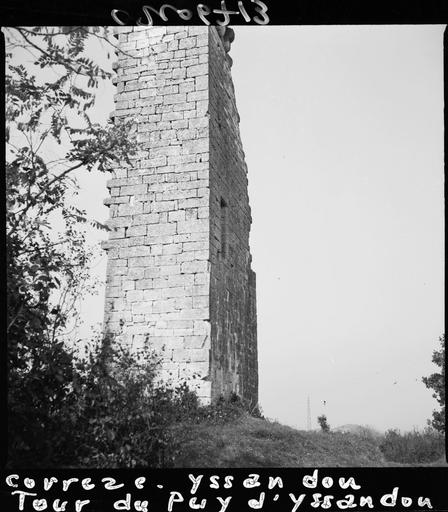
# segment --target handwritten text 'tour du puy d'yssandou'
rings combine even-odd
[[[374,509],[379,504],[381,508],[392,509],[427,510],[433,508],[430,498],[424,496],[412,497],[403,495],[398,486],[393,487],[391,493],[382,491],[375,497],[363,494],[362,488],[352,476],[335,478],[327,475],[319,475],[319,470],[315,469],[312,474],[306,474],[291,487],[278,475],[262,475],[254,473],[239,476],[228,474],[223,475],[188,473],[190,488],[184,486],[183,490],[166,489],[166,482],[152,481],[144,476],[138,476],[126,485],[112,477],[104,477],[99,482],[97,478],[66,478],[61,480],[55,477],[45,477],[42,481],[27,477],[21,477],[17,474],[11,474],[6,477],[6,483],[14,503],[14,510],[20,511],[91,512],[97,510],[95,504],[95,491],[103,489],[110,494],[109,506],[101,510],[120,511],[151,512],[155,504],[159,512],[180,512],[200,510],[207,512],[237,512],[257,510],[281,510],[285,512],[299,512],[303,510],[319,509],[344,510],[358,508],[365,510]],[[243,491],[248,496],[238,503],[234,500],[233,491],[240,495]],[[161,492],[165,493],[163,498],[155,496]],[[53,490],[52,499],[46,494]],[[54,495],[54,491],[60,491],[59,497]],[[69,489],[73,492],[70,498],[67,493]],[[281,505],[276,507],[276,501]]]

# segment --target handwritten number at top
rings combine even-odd
[[[221,0],[221,9],[211,9],[205,4],[201,3],[197,4],[196,9],[197,15],[206,26],[212,23],[208,18],[211,14],[218,15],[222,15],[223,19],[212,19],[218,26],[225,26],[229,25],[232,15],[241,15],[246,23],[253,22],[260,25],[265,25],[269,23],[269,17],[267,13],[268,8],[266,4],[260,0],[249,0],[253,7],[255,14],[251,17],[247,10],[243,0],[238,0],[238,10],[231,10],[227,9],[225,0]],[[168,21],[167,10],[176,13],[180,19],[187,21],[192,19],[194,13],[189,9],[177,9],[169,4],[163,4],[158,10],[146,4],[142,8],[145,20],[140,17],[134,22],[138,25],[142,25],[153,26],[153,20],[151,12],[159,17],[164,22]],[[126,25],[131,24],[131,18],[128,12],[120,9],[112,9],[111,14],[114,21],[119,25]]]

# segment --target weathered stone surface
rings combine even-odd
[[[247,172],[240,137],[233,85],[230,73],[229,36],[226,28],[200,27],[116,27],[119,44],[126,53],[118,54],[114,119],[119,122],[127,118],[135,123],[139,156],[132,159],[132,166],[116,166],[108,183],[110,197],[104,201],[110,208],[110,238],[103,246],[108,253],[105,317],[105,329],[116,333],[118,340],[135,348],[150,346],[159,352],[162,360],[158,378],[175,384],[184,380],[206,402],[233,391],[255,403],[258,398],[255,286],[249,247],[250,213],[247,190]]]

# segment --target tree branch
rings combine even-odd
[[[71,64],[69,59],[61,56],[61,64],[74,73],[80,75],[86,76],[90,76],[89,73],[81,71],[83,68],[88,70],[90,66],[84,65],[86,64],[79,63],[79,68],[75,69]],[[37,45],[27,37],[24,33],[25,30],[21,27],[9,27],[18,31],[20,34],[28,44],[49,58],[49,59],[54,60],[54,58],[46,51]],[[111,74],[103,70],[101,70],[108,78]]]

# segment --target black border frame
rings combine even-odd
[[[197,492],[198,502],[204,497],[211,500],[204,510],[218,512],[220,508],[215,496],[229,496],[229,491],[210,489],[208,478],[213,475],[221,476],[221,483],[226,475],[233,475],[239,486],[233,485],[228,512],[250,510],[246,500],[259,497],[261,491],[266,491],[266,498],[272,498],[274,491],[268,491],[266,483],[269,476],[282,476],[285,485],[278,500],[266,502],[262,510],[292,510],[292,503],[287,494],[306,492],[301,483],[304,476],[311,474],[317,468],[212,469],[104,470],[1,470],[0,477],[2,482],[1,503],[8,503],[6,510],[19,510],[17,497],[11,495],[12,488],[6,484],[6,476],[13,474],[36,479],[36,489],[41,485],[44,477],[91,479],[98,485],[93,491],[84,491],[79,485],[64,493],[57,487],[45,493],[47,498],[84,499],[88,497],[93,501],[83,510],[87,511],[114,511],[113,502],[117,499],[122,499],[127,491],[133,493],[133,499],[145,499],[145,491],[136,490],[134,482],[136,477],[146,476],[150,501],[149,510],[161,512],[165,510],[169,490],[181,491],[186,501],[174,505],[173,511],[193,510],[188,506],[188,499],[192,497],[189,474],[204,475],[203,481],[208,483]],[[448,24],[448,2],[441,0],[297,0],[291,7],[280,0],[263,0],[268,7],[269,25],[327,25]],[[448,511],[448,467],[423,467],[373,468],[318,468],[319,476],[330,476],[336,481],[340,476],[353,478],[362,486],[361,491],[352,493],[373,496],[374,508],[359,507],[363,510],[421,510],[427,507],[378,507],[380,496],[391,492],[393,487],[399,487],[401,496],[428,496],[431,500],[434,511]],[[129,13],[129,21],[136,20],[142,15],[141,7],[146,4],[158,9],[164,3],[160,0],[149,1],[127,0],[79,0],[61,6],[61,0],[3,0],[0,10],[0,17],[3,26],[76,25],[115,25],[111,13],[112,9],[120,9]],[[202,21],[197,16],[195,8],[199,1],[187,0],[171,0],[169,4],[179,9],[192,9],[193,17],[188,22],[170,13],[167,23],[154,16],[154,25],[201,25]],[[1,319],[2,333],[6,330],[6,314],[5,299],[6,267],[4,222],[1,222],[0,275],[2,312]],[[444,101],[448,103],[448,29],[444,31]],[[100,483],[103,477],[111,477],[126,484],[124,488],[112,491],[106,490]],[[252,489],[245,489],[240,483],[252,473],[259,473],[262,486]],[[6,414],[7,372],[1,372],[1,404],[4,419]],[[320,484],[313,492],[332,493],[341,498],[350,491],[325,490]],[[1,64],[0,92],[4,92],[4,76],[5,66],[3,57]],[[0,102],[1,129],[4,133],[4,102]],[[1,220],[5,220],[5,205],[2,194],[0,205]],[[220,8],[220,0],[209,0],[206,4],[212,8]],[[230,25],[245,25],[244,20],[240,17],[230,20]],[[6,361],[6,344],[2,343],[0,355]],[[3,469],[6,463],[6,447],[2,444]],[[236,6],[236,0],[226,0],[229,9]],[[446,173],[447,129],[444,138]],[[298,510],[315,510],[304,503]],[[1,51],[4,58],[4,38],[1,37]],[[34,510],[26,500],[24,510]],[[5,148],[2,144],[1,157],[5,162]],[[163,490],[156,487],[155,481],[164,486]],[[3,177],[0,183],[3,192],[5,186]],[[335,505],[328,510],[340,510]],[[444,106],[445,127],[447,110]],[[217,18],[209,17],[212,23]],[[445,198],[447,193],[445,180]]]

